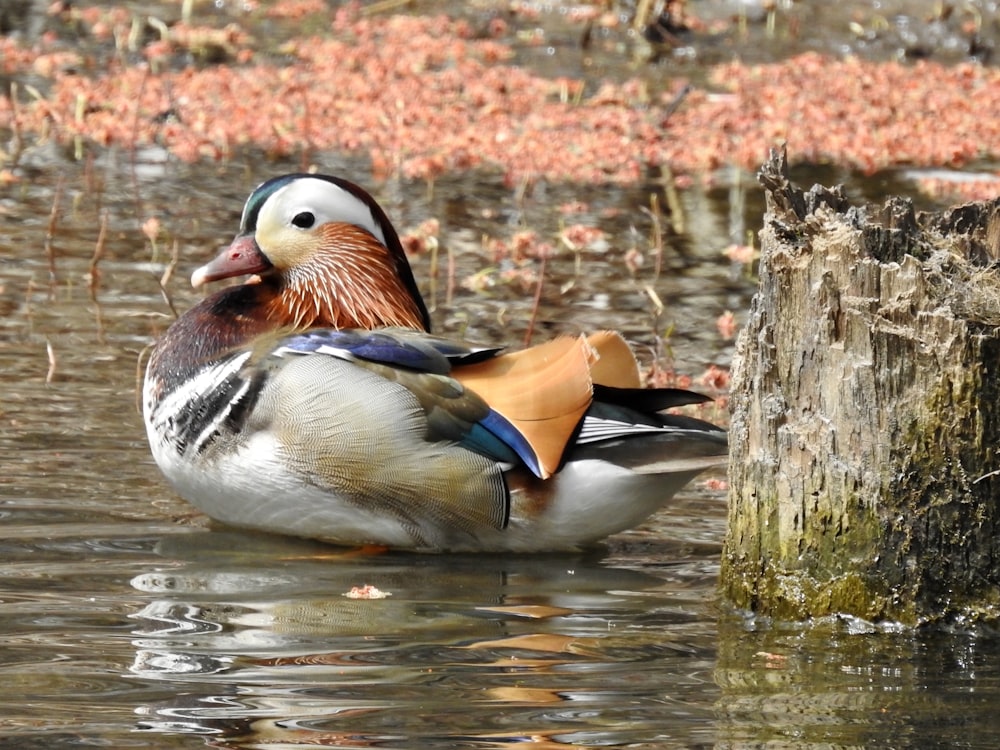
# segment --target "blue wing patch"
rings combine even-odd
[[[514,464],[517,456],[536,476],[541,477],[541,468],[536,454],[522,434],[504,417],[491,409],[487,416],[480,420],[466,440],[479,440],[486,453],[499,459]],[[483,450],[469,445],[470,449],[484,452]],[[488,440],[483,438],[489,436]],[[505,459],[500,457],[506,455]]]

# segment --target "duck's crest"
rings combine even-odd
[[[299,178],[311,176],[303,173],[293,173],[272,178],[258,185],[251,194],[245,204],[241,218],[240,228],[242,233],[255,231],[260,210],[269,197],[282,187]]]

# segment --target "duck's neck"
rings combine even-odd
[[[396,326],[422,330],[426,327],[422,302],[418,303],[393,269],[385,267],[387,260],[377,256],[371,259],[351,258],[351,268],[336,267],[340,258],[333,257],[307,267],[294,269],[279,281],[266,279],[261,283],[274,283],[272,295],[263,308],[263,316],[276,327],[297,330],[328,327],[342,329],[352,328],[371,329]]]
[[[306,256],[290,257],[281,276],[265,277],[262,283],[270,284],[273,295],[267,302],[264,311],[266,318],[280,327],[300,330],[321,327],[373,329],[392,326],[429,330],[429,319],[403,251],[395,234],[387,235],[385,244],[361,227],[340,222],[331,222],[321,227],[319,246]]]

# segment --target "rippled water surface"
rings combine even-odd
[[[174,317],[157,284],[171,248],[154,250],[139,229],[131,172],[114,159],[76,166],[52,155],[61,172],[8,190],[4,206],[10,251],[3,280],[0,364],[3,372],[0,498],[0,644],[0,743],[23,748],[97,743],[109,746],[265,746],[307,743],[397,747],[493,746],[518,741],[572,745],[711,743],[715,733],[715,580],[725,498],[696,486],[656,523],[587,556],[514,558],[373,555],[210,527],[166,488],[149,456],[134,396],[141,352]],[[191,172],[173,165],[139,187],[141,206],[166,206],[166,244],[178,241],[181,277],[166,284],[173,304],[183,310],[196,298],[186,285],[186,273],[233,232],[245,192],[256,180],[243,164]],[[574,259],[554,263],[552,288],[540,315],[542,332],[610,324],[651,342],[656,315],[623,266],[588,258],[595,272],[573,276]],[[430,215],[451,217],[458,278],[483,265],[471,235],[486,205],[507,206],[555,226],[539,202],[512,207],[509,193],[468,179],[400,206],[390,185],[379,194],[404,224]],[[518,341],[526,326],[532,295],[507,289],[478,295],[456,287],[454,304],[437,306],[438,327],[482,340]],[[719,304],[705,307],[701,285],[663,283],[659,291],[701,311],[702,322],[675,343],[678,349],[704,352],[687,364],[700,368],[729,348],[710,325]],[[726,264],[712,260],[713,289],[746,295],[746,284],[732,285]],[[390,595],[380,600],[351,600],[343,594],[368,583]],[[630,195],[592,193],[595,212]],[[415,258],[418,278],[428,279],[429,258]],[[101,220],[106,222],[103,245],[95,263]],[[677,255],[668,263],[679,268],[695,262]],[[57,219],[47,241],[53,204]]]
[[[186,168],[156,153],[96,152],[80,163],[48,145],[25,155],[28,179],[0,189],[0,747],[274,748],[306,745],[401,748],[497,748],[519,743],[544,748],[849,748],[995,747],[1000,717],[1000,640],[992,633],[916,633],[841,619],[795,626],[759,622],[728,610],[715,588],[725,526],[725,493],[695,483],[656,518],[585,556],[527,557],[377,555],[212,527],[170,492],[149,457],[135,395],[141,353],[174,317],[196,299],[185,278],[235,232],[243,200],[256,181],[297,166],[255,160]],[[579,220],[605,229],[609,247],[552,259],[541,304],[536,337],[564,330],[618,327],[637,343],[641,357],[696,376],[711,364],[728,366],[733,346],[714,323],[728,309],[741,321],[754,281],[719,252],[759,224],[760,199],[737,174],[713,191],[682,193],[686,230],[666,242],[659,276],[648,259],[652,184],[627,189],[548,187],[520,197],[491,177],[443,178],[430,194],[422,184],[391,182],[371,186],[400,228],[438,217],[455,269],[433,275],[430,256],[414,257],[416,275],[432,303],[437,330],[483,342],[518,343],[529,325],[532,290],[505,284],[475,294],[460,283],[482,268],[481,240],[527,226],[551,238],[564,220],[552,207],[578,199],[589,205]],[[366,166],[320,154],[324,168],[367,180]],[[853,193],[872,197],[896,187],[871,181],[851,183]],[[163,222],[155,249],[139,227],[153,214]],[[647,254],[647,263],[632,274],[623,257],[633,245]],[[344,594],[367,583],[389,596],[359,601]],[[176,246],[178,266],[164,296],[158,283]],[[830,183],[844,177],[829,170],[819,178]]]

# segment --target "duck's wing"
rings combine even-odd
[[[481,398],[448,375],[453,362],[473,361],[493,353],[489,350],[480,350],[408,331],[348,331],[320,330],[281,338],[267,353],[255,355],[243,368],[242,377],[258,384],[244,408],[246,434],[267,434],[269,445],[275,445],[290,473],[310,485],[412,526],[415,538],[428,523],[445,528],[472,531],[477,528],[505,528],[510,514],[510,499],[503,472],[519,459],[514,449],[488,429],[491,411]]]

